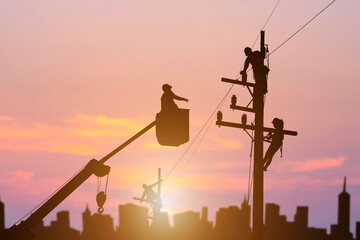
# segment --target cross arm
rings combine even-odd
[[[256,128],[255,126],[251,125],[236,123],[221,121],[218,120],[216,123],[216,125],[230,127],[246,129],[251,130],[255,130]],[[284,135],[297,136],[298,133],[295,131],[287,130],[283,130]],[[263,130],[265,132],[275,132],[275,129],[273,128],[264,127]]]
[[[255,87],[255,83],[246,82],[237,80],[235,80],[227,78],[221,78],[222,83],[223,82],[226,82],[240,85],[250,87]]]

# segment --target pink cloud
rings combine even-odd
[[[0,141],[4,144],[1,144],[0,149],[4,150],[19,151],[52,152],[61,152],[82,155],[92,155],[101,153],[108,150],[108,145],[114,138],[132,136],[146,125],[146,119],[115,118],[111,118],[101,115],[89,115],[77,114],[72,118],[56,125],[44,123],[37,123],[32,126],[24,126],[18,123],[16,119],[9,117],[4,117],[0,116],[0,123],[2,119],[10,122],[0,125]]]
[[[14,120],[15,120],[15,118],[8,116],[0,116],[0,121],[10,122]]]
[[[19,170],[15,172],[10,172],[5,174],[5,176],[8,180],[10,182],[16,183],[20,183],[29,182],[32,178],[34,175],[34,173],[32,172],[27,172],[20,170]]]
[[[345,158],[341,156],[337,158],[315,159],[314,159],[304,162],[306,163],[301,164],[293,169],[293,171],[299,172],[316,170],[321,169],[334,168],[340,166],[345,160]]]

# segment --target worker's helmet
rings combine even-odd
[[[163,84],[162,89],[164,91],[169,90],[173,87],[168,84]]]
[[[252,49],[250,47],[246,47],[244,50],[245,55],[247,56],[251,54],[252,53]]]
[[[284,128],[284,124],[283,120],[278,118],[274,118],[272,122],[275,128],[283,129]]]

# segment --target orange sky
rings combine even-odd
[[[191,109],[191,140],[195,137],[231,85],[220,82],[221,77],[235,78],[244,60],[243,48],[252,44],[277,1],[142,1],[63,1],[59,2],[6,0],[0,2],[0,52],[0,162],[0,188],[1,200],[6,203],[6,226],[10,226],[45,198],[90,159],[100,158],[151,122],[160,109],[161,85],[165,83],[172,85],[175,93],[189,99],[189,103],[180,102],[179,106]],[[336,1],[330,8],[270,57],[269,93],[266,98],[265,122],[268,127],[274,117],[284,118],[286,128],[299,131],[298,137],[285,137],[283,159],[277,155],[265,177],[265,201],[281,204],[281,212],[292,219],[297,205],[308,205],[310,209],[310,226],[325,227],[336,222],[337,194],[341,191],[343,176],[348,175],[348,190],[352,196],[352,230],[355,222],[360,220],[359,207],[354,203],[360,199],[358,138],[360,117],[358,112],[360,65],[359,57],[359,1]],[[247,185],[250,141],[246,134],[235,129],[219,128],[213,123],[191,161],[169,193],[164,197],[167,211],[176,212],[191,209],[199,212],[203,205],[209,206],[212,220],[218,207],[239,205],[247,191]],[[141,195],[141,184],[155,181],[158,166],[167,174],[190,143],[177,148],[166,148],[157,146],[154,131],[152,130],[107,162],[112,168],[108,201],[105,212],[112,214],[117,224],[117,204],[131,202],[134,196]],[[330,2],[305,0],[300,2],[281,2],[265,29],[270,52]],[[71,210],[72,225],[81,229],[80,218],[86,203],[95,211],[96,177],[82,186],[54,211]],[[242,113],[229,110],[230,98],[222,106],[225,120],[238,122]],[[193,147],[164,185],[165,189],[171,188],[173,182],[192,153]],[[239,104],[247,104],[249,97],[247,90],[237,86],[230,92],[237,95]],[[46,219],[46,223],[55,218],[52,212]]]

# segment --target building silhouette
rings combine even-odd
[[[35,240],[49,240],[47,239],[56,240],[61,240],[65,239],[70,240],[80,240],[80,232],[70,227],[70,215],[68,211],[62,211],[57,213],[57,219],[53,221],[51,221],[50,226],[44,226],[43,221],[40,222],[33,230],[33,231],[35,235]]]
[[[172,239],[172,230],[170,226],[169,220],[169,216],[167,212],[154,212],[154,214],[149,231],[149,239],[160,240],[165,240]]]
[[[176,214],[174,216],[174,226],[173,233],[174,231],[173,239],[175,240],[196,239],[200,239],[199,233],[200,223],[200,212],[188,211],[187,212]]]
[[[250,240],[252,236],[250,225],[250,212],[251,208],[245,197],[240,207],[238,206],[230,206],[226,208],[221,208],[217,211],[215,224],[208,221],[208,207],[203,207],[201,212],[189,211],[173,215],[174,223],[174,227],[170,226],[168,213],[164,212],[159,212],[150,216],[147,208],[131,204],[119,205],[119,225],[115,230],[113,220],[110,215],[105,215],[97,213],[92,214],[88,206],[82,214],[83,226],[83,230],[81,234],[70,226],[70,213],[67,211],[61,211],[56,214],[56,220],[50,222],[50,226],[44,226],[43,221],[33,228],[35,235],[35,240],[58,240],[62,239],[71,240],[181,240]],[[280,206],[274,203],[267,203],[265,207],[264,240],[354,240],[353,235],[350,231],[350,195],[346,190],[346,178],[345,178],[342,192],[338,196],[338,223],[331,225],[330,235],[324,228],[319,228],[309,227],[309,210],[308,206],[298,206],[294,215],[294,221],[288,221],[286,216],[280,214]],[[0,216],[4,227],[4,204],[0,201]],[[356,240],[360,240],[360,222],[356,222]]]
[[[353,238],[352,234],[350,231],[350,194],[346,192],[346,176],[344,179],[343,190],[338,196],[338,223],[335,225],[331,225],[331,240],[352,240]]]
[[[5,228],[5,204],[1,201],[1,197],[0,200],[0,231],[4,230]]]
[[[216,215],[216,224],[214,229],[215,233],[214,234],[218,240],[222,238],[232,240],[232,239],[241,240],[249,239],[251,235],[250,222],[250,207],[251,206],[247,205],[246,196],[242,204],[241,209],[236,206],[231,206],[227,208],[220,208]]]
[[[132,204],[127,204],[125,205],[119,205],[119,221],[118,236],[123,240],[143,240],[148,239],[149,233],[148,208],[142,207]]]
[[[102,214],[96,213],[92,215],[87,205],[85,210],[82,215],[83,219],[83,231],[81,235],[81,239],[88,240],[98,240],[96,239],[110,240],[115,239],[115,233],[113,220],[111,216],[106,214]]]

